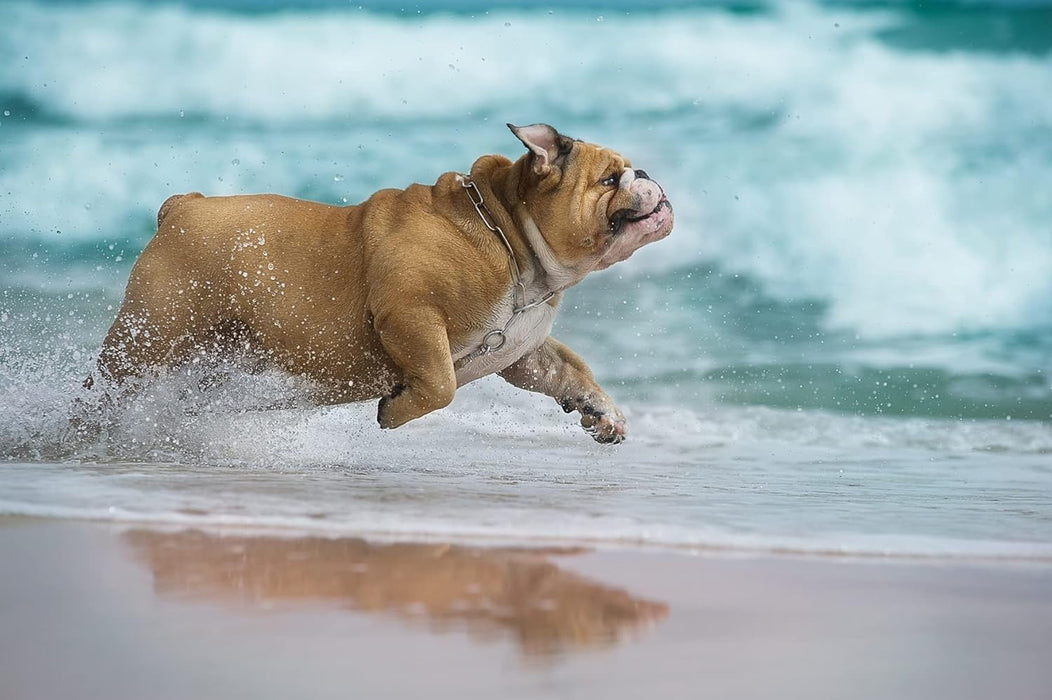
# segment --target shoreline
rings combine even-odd
[[[0,558],[6,565],[0,584],[0,693],[5,699],[187,697],[347,697],[511,697],[772,696],[933,698],[1044,697],[1052,684],[1052,566],[1034,565],[741,555],[729,556],[583,547],[469,545],[465,543],[386,541],[356,537],[296,537],[0,516]]]
[[[95,518],[79,515],[8,514],[0,514],[0,527],[17,522],[60,522],[121,529],[139,528],[170,532],[193,530],[223,536],[264,536],[282,539],[313,538],[340,539],[353,538],[382,543],[451,544],[483,548],[542,548],[585,549],[597,551],[710,558],[760,558],[801,560],[933,564],[990,565],[1052,567],[1052,552],[1007,551],[1042,547],[1041,543],[981,541],[989,550],[967,552],[959,550],[918,552],[876,547],[780,544],[662,542],[635,537],[613,538],[573,536],[486,534],[471,531],[431,533],[420,531],[399,531],[361,529],[340,524],[326,528],[322,519],[309,524],[261,523],[240,522],[225,518],[220,521],[200,520],[198,514],[184,513],[169,519],[142,517]],[[959,542],[948,538],[945,542]]]

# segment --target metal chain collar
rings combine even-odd
[[[506,248],[513,285],[513,307],[512,314],[502,328],[492,330],[485,334],[478,350],[466,357],[463,361],[498,350],[505,344],[509,327],[516,316],[546,302],[556,294],[553,290],[532,302],[526,303],[526,287],[521,278],[521,274],[514,251],[507,237],[486,205],[477,186],[469,176],[461,175],[460,181],[481,220],[490,231],[496,233]],[[520,297],[521,303],[515,300],[516,295]]]

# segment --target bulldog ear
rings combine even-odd
[[[573,146],[573,139],[559,134],[554,127],[542,123],[519,127],[508,123],[509,128],[534,156],[532,160],[532,169],[539,175],[547,175],[553,166],[558,165],[557,161],[569,154]]]

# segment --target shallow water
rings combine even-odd
[[[231,3],[0,3],[0,458],[0,513],[198,524],[225,523],[339,533],[565,540],[678,547],[929,556],[1052,557],[1052,184],[1052,10],[1008,5],[913,10],[896,5],[762,5],[750,8],[672,2],[647,13],[619,2],[563,4],[556,11],[523,2],[492,9],[461,2],[419,15],[382,2],[364,8],[327,4]],[[580,138],[616,147],[662,182],[677,209],[674,235],[568,293],[555,332],[583,355],[630,418],[630,440],[616,449],[596,446],[551,402],[486,379],[461,391],[454,406],[390,434],[375,427],[375,405],[313,408],[294,378],[221,368],[222,382],[179,371],[115,411],[98,407],[79,388],[120,299],[130,265],[148,239],[156,207],[172,192],[277,192],[335,203],[360,201],[376,188],[428,181],[487,152],[518,153],[503,123],[545,120]],[[87,415],[91,430],[78,435],[69,418]]]

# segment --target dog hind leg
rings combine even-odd
[[[180,270],[157,260],[147,250],[136,264],[133,270],[122,306],[104,341],[98,364],[102,376],[116,383],[185,361],[205,340],[209,328],[218,321],[206,297],[190,283]]]

